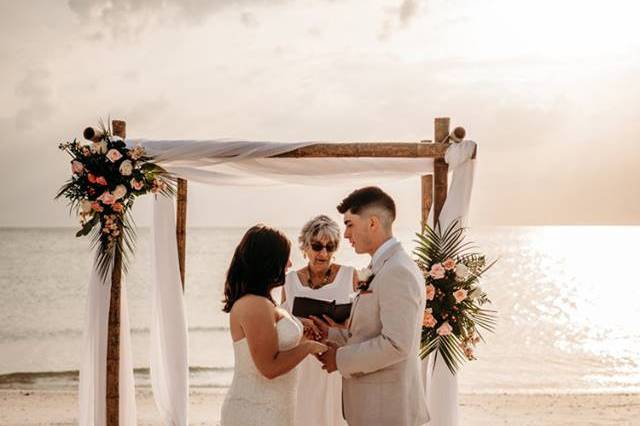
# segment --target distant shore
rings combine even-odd
[[[640,394],[628,394],[460,394],[460,426],[485,426],[508,425],[526,426],[609,425],[640,425]],[[76,390],[12,390],[0,390],[0,426],[33,425],[77,425],[78,403]],[[190,397],[189,425],[218,425],[220,408],[226,392],[225,388],[200,388],[192,391]],[[152,394],[151,389],[138,389],[137,397],[138,426],[162,425]]]

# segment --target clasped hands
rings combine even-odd
[[[338,347],[335,343],[328,341],[329,328],[346,328],[346,325],[334,322],[330,317],[323,315],[324,320],[314,316],[300,319],[304,326],[304,336],[308,339],[322,342],[329,347],[327,351],[313,355],[322,363],[322,367],[327,373],[331,373],[337,370],[336,355]]]

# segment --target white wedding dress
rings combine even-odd
[[[270,380],[266,378],[259,372],[252,359],[246,337],[233,343],[235,362],[233,379],[221,409],[221,426],[289,426],[293,425],[295,413],[297,385],[297,369],[293,368],[290,372]],[[276,324],[279,351],[291,350],[299,344],[303,334],[303,325],[298,320],[283,311],[283,316]]]

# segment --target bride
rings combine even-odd
[[[296,394],[296,366],[310,354],[320,354],[328,349],[325,345],[308,338],[312,335],[311,325],[306,329],[300,321],[283,310],[277,308],[271,296],[271,290],[284,284],[286,270],[290,265],[290,241],[278,231],[262,225],[256,225],[248,230],[237,247],[227,273],[224,292],[224,311],[230,313],[230,331],[233,342],[235,362],[233,380],[222,406],[221,415],[221,426],[233,426],[238,425],[290,426],[294,422]]]

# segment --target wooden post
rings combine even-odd
[[[119,377],[120,345],[120,304],[121,292],[122,260],[121,253],[116,251],[111,277],[110,302],[108,324],[107,359],[106,384],[106,422],[107,426],[119,426]],[[126,138],[126,122],[115,120],[112,123],[113,135]]]
[[[443,158],[436,158],[434,161],[434,225],[439,221],[439,216],[447,196],[448,178],[448,166]],[[434,128],[434,139],[436,143],[447,143],[450,130],[450,119],[448,118],[436,118]]]
[[[433,200],[433,174],[421,176],[421,205],[422,219],[421,223],[423,231],[428,224],[428,219],[429,213],[431,209]],[[432,141],[424,140],[420,143],[429,143]]]
[[[185,267],[186,245],[186,225],[187,203],[187,180],[183,179],[178,179],[177,197],[176,228],[177,245],[178,251],[180,273],[183,291],[185,287]]]

